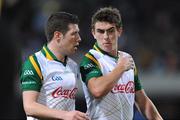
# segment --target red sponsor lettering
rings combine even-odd
[[[126,84],[116,84],[111,91],[111,92],[115,94],[118,93],[134,93],[135,92],[134,83],[133,81],[130,81]]]
[[[54,98],[61,97],[72,99],[75,99],[75,95],[77,92],[78,88],[73,88],[72,90],[68,89],[63,89],[62,87],[58,87],[55,91],[52,92],[52,95]]]

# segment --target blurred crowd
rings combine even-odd
[[[16,37],[14,38],[17,42],[21,43],[23,60],[30,54],[40,49],[42,45],[47,41],[44,34],[44,25],[48,17],[52,12],[61,11],[65,11],[73,13],[78,15],[80,19],[80,25],[82,42],[80,48],[81,53],[86,52],[90,48],[91,48],[95,41],[92,39],[90,27],[91,16],[93,12],[102,6],[113,6],[118,8],[121,12],[122,17],[123,21],[124,31],[122,38],[120,38],[119,43],[122,49],[132,54],[140,70],[147,72],[163,73],[168,72],[179,72],[180,68],[180,54],[178,54],[180,47],[180,35],[179,33],[180,29],[180,25],[179,21],[180,19],[179,12],[180,2],[178,1],[167,1],[169,0],[161,1],[145,1],[141,0],[133,1],[121,0],[117,1],[107,0],[94,0],[96,1],[88,0],[76,0],[76,3],[72,0],[17,0],[7,0],[2,2],[2,6],[1,15],[2,19],[9,25]],[[75,59],[80,59],[82,55]]]
[[[80,33],[82,41],[78,53],[74,56],[73,56],[76,62],[79,62],[83,55],[87,50],[91,48],[95,41],[92,36],[90,27],[91,17],[94,11],[95,11],[100,7],[106,6],[110,6],[117,7],[120,11],[122,16],[124,32],[118,43],[120,47],[119,49],[130,53],[134,58],[141,73],[164,74],[169,74],[173,73],[180,74],[180,54],[178,53],[180,50],[180,33],[179,35],[180,27],[180,1],[176,0],[151,0],[147,1],[139,0],[73,0],[0,0],[0,18],[4,25],[0,24],[1,31],[8,31],[3,33],[3,40],[1,37],[2,42],[4,43],[8,41],[8,36],[12,36],[13,42],[4,45],[3,49],[18,49],[22,58],[22,59],[18,61],[24,61],[30,54],[41,49],[46,42],[46,38],[44,32],[44,25],[48,17],[52,12],[61,11],[66,11],[72,13],[77,14],[80,20]],[[19,86],[18,79],[15,83],[15,86]],[[19,98],[21,92],[17,92]],[[18,104],[23,104],[19,100]],[[22,108],[19,113],[21,114]],[[13,48],[11,48],[13,44]]]

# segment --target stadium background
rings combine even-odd
[[[180,33],[179,35],[180,27],[180,1],[176,0],[133,0],[75,0],[77,1],[71,0],[0,0],[0,30],[1,48],[1,59],[2,75],[0,92],[1,98],[0,102],[2,107],[0,111],[0,118],[25,119],[25,116],[22,108],[21,91],[19,87],[18,71],[21,63],[32,53],[39,50],[46,41],[44,33],[44,24],[50,14],[56,11],[65,11],[79,15],[80,23],[80,32],[82,40],[79,50],[75,55],[71,56],[77,62],[79,62],[85,52],[92,47],[95,41],[94,41],[90,32],[90,22],[92,14],[100,7],[109,6],[117,7],[120,11],[122,15],[124,30],[123,36],[119,40],[119,48],[130,53],[134,58],[139,71],[139,75],[145,90],[156,106],[164,119],[168,119],[171,120],[180,118],[180,94]],[[83,94],[81,91],[78,95],[77,108],[82,111],[85,111],[85,107]],[[12,74],[8,70],[13,68],[4,64],[14,63],[15,69]],[[10,58],[9,50],[12,55],[14,59]],[[7,78],[10,74],[13,78]]]

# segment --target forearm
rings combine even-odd
[[[162,118],[155,106],[149,98],[145,93],[144,90],[140,90],[136,92],[136,106],[137,104],[139,108],[143,115],[149,120],[162,120]]]
[[[140,109],[145,117],[149,120],[162,120],[162,118],[155,106],[149,98],[147,98],[147,102],[145,103],[144,108],[142,107],[140,107]]]
[[[47,119],[63,119],[63,117],[66,111],[51,109],[41,104],[34,102],[32,103],[31,103],[28,105],[24,105],[25,111],[27,116],[30,116],[38,118]]]
[[[31,116],[39,118],[48,119],[62,119],[64,116],[66,112],[66,111],[57,110],[49,108],[48,107],[37,102],[37,99],[39,95],[39,92],[33,91],[24,91],[23,94],[23,104],[25,112],[27,116]]]
[[[111,90],[117,82],[123,73],[124,72],[120,67],[116,67],[114,70],[107,74],[103,76],[97,78],[93,78],[89,80],[88,85],[89,88],[94,97],[99,98],[103,97],[105,95],[110,91],[111,91]]]

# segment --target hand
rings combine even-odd
[[[84,113],[79,111],[70,111],[65,113],[65,117],[64,120],[89,120],[91,119],[87,116],[88,115]]]
[[[130,69],[134,69],[135,67],[134,61],[131,55],[127,54],[119,53],[118,65],[125,71],[128,71]]]

